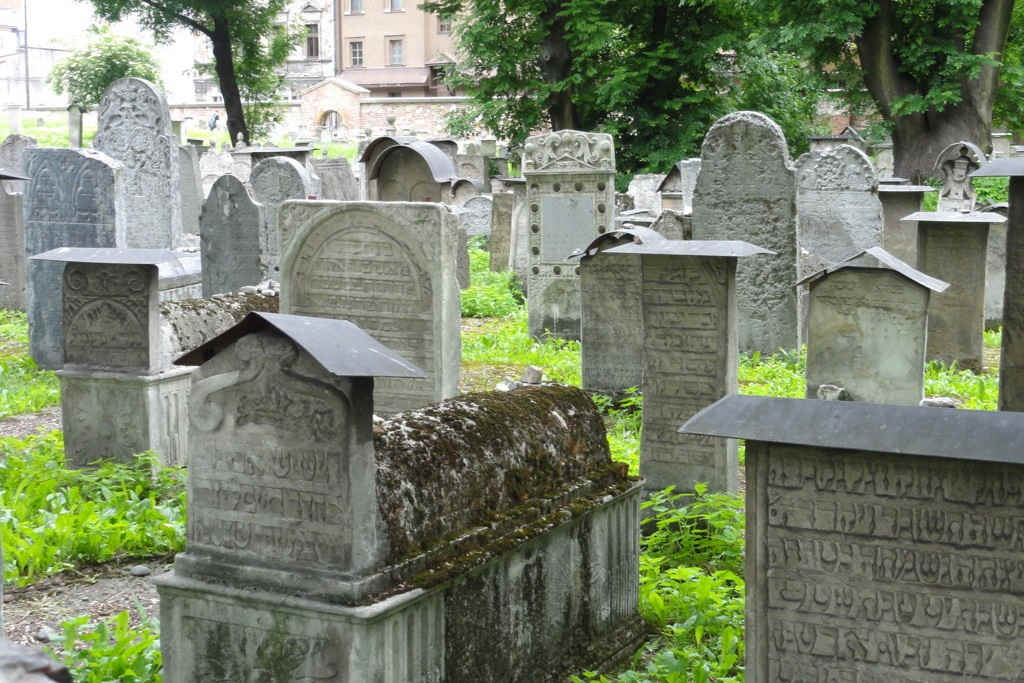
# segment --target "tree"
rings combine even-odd
[[[158,39],[167,39],[174,28],[180,26],[207,37],[211,41],[214,59],[214,68],[226,111],[228,132],[234,145],[241,138],[247,145],[253,136],[252,122],[264,123],[275,115],[273,102],[282,79],[276,73],[303,33],[296,28],[276,23],[276,17],[287,7],[287,0],[91,0],[99,16],[109,21],[117,21],[129,14],[135,15],[143,26],[151,30]]]
[[[95,109],[107,87],[116,80],[123,77],[138,77],[160,84],[159,67],[152,55],[143,45],[134,39],[113,34],[107,26],[91,29],[94,35],[85,49],[79,50],[54,65],[47,78],[58,94],[67,92],[71,103],[85,110]]]
[[[1014,0],[815,0],[761,0],[761,12],[778,24],[784,43],[816,64],[831,81],[844,89],[849,100],[856,101],[864,90],[892,129],[896,175],[917,179],[930,175],[938,153],[947,145],[963,138],[988,150],[1002,54],[1006,46]]]

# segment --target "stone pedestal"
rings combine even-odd
[[[882,238],[882,247],[889,253],[912,266],[918,264],[918,237],[916,224],[901,222],[904,216],[920,211],[924,193],[934,192],[935,188],[925,185],[913,185],[880,181],[878,188],[878,196],[882,205],[884,224]]]
[[[905,221],[917,222],[919,233],[919,252],[918,267],[921,271],[950,283],[950,289],[931,300],[929,308],[928,341],[927,360],[939,360],[947,364],[956,362],[958,367],[980,373],[982,369],[987,236],[990,224],[1005,222],[1004,217],[991,213],[918,212],[905,217]]]

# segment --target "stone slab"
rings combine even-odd
[[[634,387],[639,388],[643,381],[643,314],[641,292],[642,278],[641,255],[615,255],[603,252],[580,260],[579,268],[582,306],[581,337],[581,373],[583,389],[617,396]]]
[[[510,270],[512,257],[511,248],[512,244],[513,212],[515,208],[515,194],[511,192],[495,192],[492,197],[491,231],[488,245],[490,254],[489,268],[493,272],[504,272]]]
[[[1005,280],[1003,307],[1003,327],[1000,363],[999,411],[1024,411],[1024,177],[1015,175],[1010,178],[1008,220],[1006,243]],[[1023,164],[1024,160],[1016,159]]]
[[[248,180],[253,199],[263,206],[265,220],[260,244],[265,246],[265,254],[262,258],[273,279],[279,280],[282,245],[279,221],[280,204],[291,199],[307,199],[314,194],[313,181],[305,167],[292,158],[284,156],[271,156],[260,161],[254,165]]]
[[[277,279],[266,227],[266,218],[263,205],[255,201],[243,183],[232,175],[224,175],[217,179],[203,205],[200,217],[200,247],[203,261],[202,282],[203,297],[209,297],[218,294],[238,291],[242,286],[255,285],[266,279]]]
[[[21,193],[8,193],[6,181],[0,184],[0,278],[9,284],[0,288],[0,309],[26,310],[26,254],[23,197]]]

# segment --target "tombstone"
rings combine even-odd
[[[1024,474],[1019,454],[1024,446],[1024,416],[975,411],[729,395],[682,425],[686,434],[746,439],[746,670],[748,683],[772,681],[893,681],[1012,680],[1021,670],[1019,623],[1011,618],[1021,607],[1019,567],[1024,561],[1016,532],[998,533],[1021,502]]]
[[[202,297],[210,297],[217,294],[237,291],[243,286],[256,284],[266,279],[276,279],[270,252],[263,206],[254,200],[242,182],[231,175],[223,175],[215,182],[207,199],[204,203],[200,217],[200,242],[203,266],[202,273]]]
[[[935,165],[935,171],[941,177],[943,184],[939,196],[937,212],[956,212],[967,213],[975,210],[976,195],[968,176],[986,162],[984,154],[975,144],[965,141],[961,141],[947,146],[939,155]]]
[[[25,255],[30,256],[60,247],[125,247],[127,224],[122,200],[124,196],[123,165],[101,152],[85,149],[30,148],[25,151],[26,173],[32,178],[27,183],[24,197]],[[63,262],[28,262],[26,298],[32,357],[40,368],[57,369],[63,367],[63,341],[61,327]]]
[[[485,188],[489,186],[489,176],[487,168],[487,159],[476,149],[469,147],[469,153],[463,154],[456,154],[455,159],[456,174],[458,177],[465,178],[473,182],[475,186]]]
[[[374,404],[378,413],[387,414],[418,407],[457,394],[461,348],[459,327],[461,318],[459,287],[456,275],[457,253],[461,248],[458,220],[443,204],[362,202],[357,203],[297,202],[286,204],[287,216],[282,233],[284,248],[281,269],[281,312],[349,320],[423,369],[427,375],[422,379],[382,380],[376,384]]]
[[[1003,300],[1006,276],[1006,247],[1008,227],[1008,223],[990,224],[986,253],[985,326],[986,330],[996,330],[1003,324]],[[1004,216],[1008,216],[1008,202],[998,202],[981,207],[981,212],[992,212]]]
[[[826,152],[837,148],[842,145],[846,145],[851,146],[862,152],[866,152],[866,143],[856,130],[848,126],[838,135],[820,135],[808,136],[809,140],[809,153]]]
[[[465,211],[461,215],[461,222],[465,229],[467,236],[471,238],[480,235],[490,236],[492,227],[491,222],[493,197],[482,195],[468,199],[461,207]]]
[[[178,145],[181,195],[180,196],[183,233],[198,235],[200,231],[199,220],[199,215],[205,196],[203,192],[198,153],[196,147],[189,145]]]
[[[692,214],[693,192],[700,169],[700,158],[695,158],[678,161],[663,179],[657,190],[661,196],[661,209],[671,209],[687,214]]]
[[[81,109],[75,104],[71,104],[67,109],[68,113],[69,147],[74,148],[79,148],[83,147],[83,114]]]
[[[798,343],[797,298],[793,285],[797,272],[796,238],[797,224],[795,171],[790,162],[785,137],[776,123],[762,113],[741,111],[730,114],[716,122],[706,135],[702,146],[701,167],[694,190],[693,207],[693,236],[695,240],[746,240],[772,251],[777,255],[770,259],[738,263],[736,276],[737,328],[739,351],[772,354],[781,349],[795,349]]]
[[[992,154],[993,158],[1007,157],[1011,156],[1011,152],[1012,134],[1008,132],[991,132]]]
[[[882,245],[882,206],[877,194],[877,179],[871,162],[863,152],[849,145],[841,144],[802,155],[796,162],[798,187],[797,198],[798,223],[797,242],[797,275],[801,280],[862,250]],[[798,294],[800,305],[801,339],[806,339],[807,293],[805,288],[799,287]]]
[[[333,158],[313,161],[314,169],[321,179],[321,188],[320,197],[327,200],[356,201],[360,199],[359,188],[347,159],[343,157]]]
[[[903,217],[921,210],[923,195],[936,189],[928,185],[910,185],[903,179],[891,179],[880,179],[878,187],[878,197],[881,202],[884,222],[882,237],[882,247],[894,256],[909,264],[916,264],[918,260],[917,230],[915,224],[902,222]]]
[[[649,210],[656,214],[661,211],[662,207],[659,189],[666,177],[661,174],[635,174],[630,181],[627,192],[634,200],[634,209],[640,209]]]
[[[931,292],[942,294],[950,285],[918,271],[879,247],[872,247],[804,278],[798,285],[809,285],[809,301],[806,377],[806,398],[816,398],[821,385],[833,385],[843,388],[848,400],[900,405],[917,406],[923,397],[928,308]]]
[[[61,248],[33,256],[34,262],[51,261],[66,264],[63,274],[62,318],[64,366],[58,373],[61,383],[62,423],[68,467],[84,467],[102,458],[131,463],[133,454],[148,450],[156,450],[165,466],[186,465],[185,434],[190,369],[161,367],[160,300],[160,269],[167,263],[174,271],[177,254],[164,250]]]
[[[175,120],[171,119],[171,128],[173,139],[180,145],[183,139],[182,124],[184,123],[180,120]]]
[[[8,193],[6,180],[0,184],[0,278],[6,282],[8,286],[0,287],[0,309],[26,310],[26,252],[23,207],[23,195],[19,193]]]
[[[493,272],[504,272],[510,270],[512,257],[511,248],[513,224],[513,213],[515,206],[515,192],[493,192],[492,199],[491,230],[488,244],[490,256],[489,261],[489,269]]]
[[[726,394],[737,392],[736,273],[738,258],[772,253],[742,241],[660,241],[637,244],[626,244],[607,250],[606,255],[640,255],[642,272],[641,303],[643,322],[643,423],[639,469],[648,491],[657,491],[673,484],[679,491],[693,490],[695,482],[706,482],[712,491],[735,491],[739,485],[736,441],[679,435],[676,431],[679,419],[694,414]]]
[[[452,197],[457,176],[455,167],[449,158],[435,146],[419,141],[411,141],[407,143],[397,143],[380,151],[378,146],[369,147],[363,158],[371,158],[373,163],[368,163],[366,173],[369,199],[379,201],[445,202]],[[475,188],[468,182],[473,192],[469,196],[476,194]]]
[[[612,136],[605,134],[562,130],[549,134],[532,136],[527,139],[523,159],[523,172],[526,179],[529,229],[528,320],[530,335],[536,338],[545,333],[568,339],[579,339],[581,312],[579,282],[574,263],[568,260],[569,253],[586,245],[612,227],[614,205],[614,185],[615,163]]]
[[[875,156],[874,162],[877,172],[879,178],[883,179],[892,176],[894,171],[894,163],[893,144],[891,140],[886,140],[873,146]]]
[[[11,134],[0,145],[0,173],[5,172],[9,174],[25,175],[24,153],[27,148],[37,146],[37,140],[33,137],[17,134]],[[24,180],[11,179],[2,181],[7,190],[8,194],[24,192]]]
[[[567,649],[585,650],[588,644],[622,646],[624,631],[636,625],[639,487],[611,464],[599,414],[582,391],[567,387],[540,387],[466,397],[375,423],[372,394],[379,377],[414,379],[421,371],[348,321],[253,313],[239,324],[178,361],[198,365],[192,397],[187,541],[171,572],[156,579],[161,601],[161,645],[167,683],[215,680],[322,680],[397,683],[541,680],[558,671]],[[441,467],[422,467],[440,452],[459,454]],[[559,525],[536,524],[540,514],[558,514]],[[481,605],[506,605],[503,609],[481,610]],[[426,433],[418,424],[438,425]]]
[[[179,196],[181,191],[178,149],[179,142],[172,134],[168,106],[164,95],[152,84],[142,79],[130,77],[119,79],[108,87],[99,106],[97,132],[93,141],[93,147],[124,164],[124,204],[127,245],[139,248],[176,248],[182,240],[182,216]]]
[[[663,209],[655,221],[651,224],[650,229],[656,232],[666,239],[675,240],[687,240],[692,239],[692,215],[682,213],[681,211],[669,209]]]
[[[280,207],[283,202],[290,199],[308,199],[312,193],[312,181],[305,168],[292,158],[286,157],[270,157],[259,162],[253,167],[249,180],[253,199],[263,206],[265,220],[260,244],[265,246],[266,252],[264,258],[274,279],[279,279],[276,275],[279,271],[282,246],[280,237],[279,218]]]
[[[982,369],[987,239],[990,225],[1005,222],[1006,218],[995,213],[923,211],[905,217],[903,221],[917,221],[919,252],[918,269],[952,284],[948,290],[929,303],[927,360],[939,360],[948,365],[954,362],[961,368],[980,373]]]
[[[514,178],[504,177],[502,183],[514,193],[514,205],[512,210],[509,252],[510,266],[516,275],[523,289],[524,293],[528,293],[528,279],[530,254],[529,247],[529,213],[527,201],[527,188],[525,178]]]

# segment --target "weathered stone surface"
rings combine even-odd
[[[549,134],[529,137],[525,146],[523,172],[526,178],[529,230],[528,318],[531,336],[537,337],[545,333],[569,339],[579,339],[581,313],[579,283],[574,263],[568,260],[569,253],[584,246],[612,227],[614,204],[614,177],[615,169],[613,143],[610,135],[564,130]]]
[[[359,200],[359,186],[357,182],[347,159],[343,157],[324,159],[313,159],[313,166],[321,181],[321,198],[328,200],[353,201]]]
[[[969,174],[979,168],[986,160],[984,153],[973,143],[961,141],[950,145],[941,152],[936,162],[935,171],[942,177],[943,185],[939,195],[937,211],[970,212],[975,210],[976,196]]]
[[[175,359],[217,336],[239,322],[249,313],[255,311],[276,313],[279,309],[279,297],[259,294],[228,293],[209,298],[201,298],[162,302],[159,307],[160,317],[160,368],[171,368]]]
[[[123,164],[95,150],[43,148],[30,148],[25,151],[27,183],[24,205],[26,254],[30,256],[59,247],[124,247],[126,243],[126,216],[124,206]],[[63,340],[61,328],[63,262],[30,262],[28,266],[27,302],[31,354],[41,368],[58,369],[63,366]]]
[[[493,200],[491,196],[480,195],[469,199],[461,205],[464,213],[460,214],[461,222],[470,238],[479,235],[485,235],[490,236],[492,228],[491,224],[492,204]]]
[[[199,155],[195,145],[178,145],[180,181],[180,194],[182,218],[182,229],[184,234],[200,234],[199,217],[204,198],[201,175],[199,167]]]
[[[658,192],[658,188],[666,177],[661,174],[636,174],[630,181],[627,192],[634,199],[634,208],[648,210],[658,214],[662,208],[661,199]]]
[[[913,265],[918,264],[918,232],[915,224],[911,222],[903,222],[902,218],[920,210],[923,197],[926,192],[933,192],[935,188],[925,185],[913,185],[889,183],[879,183],[878,196],[882,204],[884,222],[882,244],[884,249],[906,263]]]
[[[797,297],[793,284],[796,280],[796,179],[783,132],[769,117],[756,112],[735,112],[717,121],[706,135],[702,148],[700,173],[694,190],[693,209],[693,237],[699,240],[744,240],[776,252],[776,256],[756,262],[742,262],[738,265],[736,289],[739,352],[775,353],[779,348],[792,349],[797,347]]]
[[[990,224],[986,252],[985,298],[984,312],[985,324],[986,329],[997,329],[1003,322],[1003,303],[1006,275],[1006,261],[1007,223]]]
[[[476,153],[456,154],[455,159],[455,166],[458,177],[465,178],[471,181],[478,187],[487,187],[489,180],[487,172],[487,161],[485,157],[476,150],[470,149],[466,151]]]
[[[268,158],[261,161],[252,168],[249,184],[255,201],[262,205],[264,214],[263,233],[260,239],[261,249],[265,250],[261,258],[270,277],[276,277],[279,272],[279,265],[282,252],[282,243],[279,222],[280,205],[288,199],[308,199],[313,192],[313,182],[305,168],[292,158],[282,156]]]
[[[491,230],[489,239],[490,265],[490,270],[494,272],[503,272],[511,269],[512,251],[511,253],[513,222],[513,214],[515,207],[515,192],[495,192],[492,196]]]
[[[6,683],[72,683],[73,679],[65,666],[54,661],[41,650],[13,643],[0,637],[0,679]]]
[[[507,178],[503,181],[506,186],[510,188],[515,196],[512,214],[512,221],[510,251],[510,258],[511,266],[523,287],[524,293],[528,292],[530,248],[529,242],[530,229],[529,210],[527,200],[527,188],[525,179],[521,178],[512,179]]]
[[[659,189],[662,209],[672,209],[688,215],[692,213],[693,194],[702,163],[699,158],[678,161],[666,176]]]
[[[202,276],[203,283],[202,292],[205,297],[236,291],[243,286],[255,284],[267,278],[277,277],[269,240],[264,207],[255,201],[241,181],[231,175],[223,175],[216,181],[203,205],[200,221],[200,242],[203,265]]]
[[[9,284],[0,288],[0,309],[26,310],[26,268],[25,257],[26,253],[23,202],[23,193],[9,193],[5,182],[0,185],[0,278]]]
[[[15,133],[6,137],[0,145],[0,169],[14,174],[25,175],[24,151],[28,148],[37,146],[37,140],[33,137]],[[6,180],[2,182],[8,193],[24,193],[24,181],[18,180]]]
[[[360,203],[297,202],[290,205],[282,234],[286,248],[282,264],[282,313],[348,319],[428,373],[425,379],[381,379],[376,383],[374,405],[379,413],[394,413],[452,396],[457,392],[461,348],[459,325],[461,317],[456,265],[461,245],[457,218],[441,204],[364,202]]]
[[[693,235],[692,215],[683,213],[682,211],[670,209],[663,209],[658,217],[650,227],[653,230],[667,239],[676,240],[688,240],[692,239]]]
[[[619,255],[600,252],[595,255],[582,258],[579,264],[582,313],[581,354],[581,385],[586,390],[617,395],[632,387],[640,387],[643,381],[644,328],[641,290],[642,280],[641,259],[640,255]]]
[[[152,83],[138,78],[120,78],[108,87],[99,105],[98,128],[92,146],[124,164],[124,204],[127,246],[142,248],[175,248],[180,244],[183,233],[178,142],[172,135],[168,106],[165,97]]]
[[[1003,307],[1003,327],[1000,366],[999,395],[999,411],[1024,411],[1024,176],[1014,176],[1009,179],[1009,204],[1006,243],[1005,280]]]
[[[73,104],[68,107],[68,119],[69,147],[74,148],[79,148],[83,147],[83,117],[81,109],[76,105]]]

